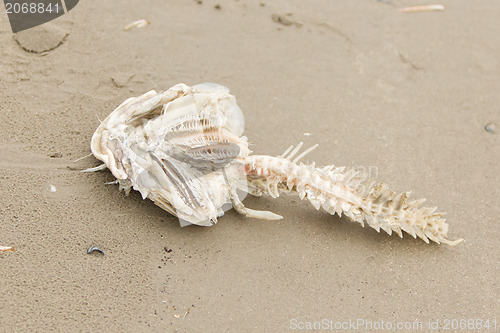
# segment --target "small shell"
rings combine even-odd
[[[0,252],[13,252],[15,251],[14,247],[8,246],[0,246]]]
[[[96,246],[92,246],[87,249],[87,254],[91,254],[95,251],[96,252],[102,253],[100,254],[104,255],[104,253],[101,249]]]
[[[445,7],[442,5],[437,4],[433,5],[429,5],[415,6],[402,8],[397,11],[401,12],[413,12],[432,11],[441,11],[445,10]]]
[[[497,130],[497,124],[494,122],[492,122],[485,125],[485,130],[490,133],[492,134],[496,134]]]
[[[150,22],[144,19],[142,19],[133,22],[124,27],[124,30],[127,31],[135,27],[140,28],[144,27],[150,24]]]

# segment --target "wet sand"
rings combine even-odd
[[[485,131],[486,123],[500,123],[499,2],[444,1],[445,12],[400,13],[397,8],[425,3],[400,1],[281,1],[127,1],[85,1],[57,20],[13,37],[5,12],[0,15],[0,186],[0,246],[15,246],[15,252],[0,252],[0,332],[57,331],[108,332],[283,332],[311,322],[392,322],[392,331],[420,331],[395,329],[398,322],[422,322],[422,332],[428,331],[429,321],[438,321],[442,332],[447,319],[498,319],[499,207],[500,135]],[[229,87],[246,115],[246,133],[255,153],[279,155],[291,144],[320,145],[307,159],[321,165],[365,166],[377,170],[378,178],[399,191],[413,190],[415,198],[427,197],[427,204],[448,212],[449,239],[465,238],[466,242],[455,247],[425,243],[406,234],[402,240],[318,210],[297,198],[247,198],[244,203],[253,209],[271,210],[285,217],[280,221],[250,220],[230,210],[215,227],[180,227],[177,219],[134,193],[127,197],[109,182],[114,179],[109,171],[83,175],[78,170],[99,165],[93,156],[75,163],[71,161],[89,153],[90,139],[99,122],[124,100],[153,89],[162,91],[180,82],[190,85],[212,81]],[[152,24],[124,32],[124,26],[143,17]],[[90,245],[101,247],[105,255],[85,253]]]

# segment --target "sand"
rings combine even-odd
[[[0,174],[0,246],[15,246],[15,252],[0,252],[0,332],[62,331],[101,332],[280,332],[315,324],[334,325],[357,322],[345,330],[364,331],[375,325],[393,325],[385,331],[429,331],[429,321],[438,323],[440,332],[451,319],[498,320],[499,208],[500,135],[485,130],[487,123],[500,123],[499,1],[444,1],[445,12],[400,13],[397,8],[426,3],[418,1],[233,1],[86,1],[81,1],[69,14],[13,37],[6,15],[0,14]],[[464,238],[466,242],[455,247],[430,245],[406,235],[402,240],[315,209],[295,197],[245,199],[250,208],[271,210],[284,216],[279,222],[248,219],[230,210],[215,227],[180,227],[177,219],[134,193],[127,197],[108,181],[114,180],[109,171],[83,175],[78,170],[99,165],[93,156],[75,163],[71,161],[89,153],[90,139],[99,122],[125,99],[153,89],[164,90],[179,82],[191,85],[203,82],[216,82],[228,86],[246,115],[246,133],[256,153],[275,155],[300,141],[321,146],[307,157],[321,166],[329,164],[372,167],[380,179],[400,191],[413,190],[415,198],[426,197],[429,204],[447,212],[451,239]],[[123,27],[138,19],[147,19],[152,24],[124,32]],[[105,254],[85,253],[91,245],[98,246]],[[423,326],[397,329],[397,323],[416,323]]]

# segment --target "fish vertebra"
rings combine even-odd
[[[85,171],[95,171],[108,167],[116,178],[120,188],[128,192],[133,188],[162,208],[179,218],[182,225],[191,224],[210,226],[231,206],[240,213],[250,217],[272,220],[283,218],[273,212],[252,210],[244,206],[239,195],[249,193],[256,196],[267,194],[276,199],[281,193],[297,193],[301,199],[308,199],[316,209],[322,208],[330,214],[345,215],[354,221],[367,224],[378,231],[383,230],[389,234],[396,233],[402,238],[402,230],[429,243],[429,239],[435,242],[455,245],[464,240],[451,241],[447,239],[448,226],[441,214],[435,212],[436,208],[418,208],[426,199],[407,202],[411,192],[395,193],[384,183],[377,183],[362,172],[349,168],[329,166],[320,169],[313,164],[305,165],[299,161],[317,145],[299,154],[302,142],[294,150],[292,145],[283,155],[276,157],[250,154],[247,138],[243,136],[244,117],[234,98],[226,87],[215,84],[202,84],[191,87],[179,84],[164,92],[151,91],[138,97],[128,99],[114,110],[101,124],[92,137],[91,148],[95,157],[105,164]]]

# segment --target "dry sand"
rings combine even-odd
[[[399,13],[397,8],[424,3],[419,1],[214,1],[84,1],[66,15],[14,38],[4,11],[0,16],[0,186],[0,246],[15,246],[16,252],[0,252],[0,332],[62,331],[103,332],[278,332],[292,330],[294,322],[368,320],[375,322],[422,322],[425,333],[429,320],[438,320],[442,331],[446,319],[499,319],[498,249],[500,135],[484,131],[485,124],[500,121],[500,2],[492,0],[477,2],[464,0],[444,1],[445,12]],[[164,90],[178,83],[216,82],[230,87],[246,115],[246,133],[255,152],[276,155],[293,143],[321,144],[308,158],[322,165],[375,166],[381,179],[399,190],[410,190],[447,212],[451,239],[466,238],[466,242],[454,248],[383,234],[317,210],[295,198],[248,198],[245,203],[252,208],[272,210],[285,216],[281,221],[258,221],[229,212],[213,227],[179,227],[178,220],[135,193],[127,197],[115,187],[103,184],[114,179],[108,171],[86,175],[73,170],[99,165],[93,157],[74,163],[70,161],[89,153],[89,141],[99,122],[125,99],[153,89]],[[143,17],[151,22],[149,26],[123,31],[124,26]],[[106,254],[85,254],[90,245],[98,245]]]

